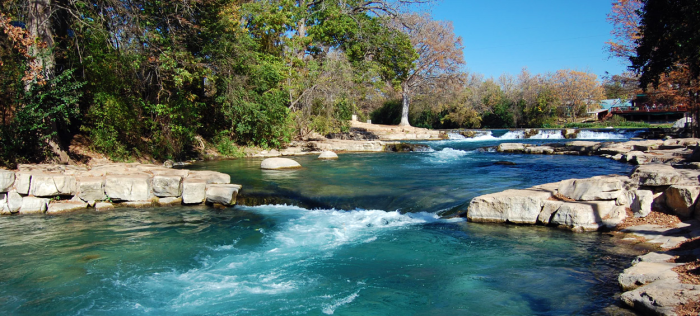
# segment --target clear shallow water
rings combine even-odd
[[[89,212],[52,216],[0,216],[0,314],[35,315],[71,314],[90,315],[203,315],[537,315],[604,314],[604,308],[615,303],[617,273],[628,265],[635,252],[619,246],[606,234],[577,234],[541,227],[472,224],[456,219],[440,219],[434,212],[461,206],[475,195],[570,178],[629,171],[630,167],[613,161],[591,157],[508,155],[476,150],[493,142],[446,141],[430,143],[433,152],[398,154],[343,154],[338,161],[318,161],[311,157],[296,157],[305,168],[293,171],[264,172],[258,169],[260,160],[241,160],[207,163],[192,167],[226,171],[252,195],[279,194],[299,203],[320,206],[313,208],[269,205],[218,210],[207,207],[123,209],[102,213]],[[492,165],[501,159],[519,163],[515,166]]]
[[[364,209],[399,210],[403,212],[432,212],[466,209],[466,203],[476,196],[512,188],[525,188],[530,186],[573,178],[584,178],[602,174],[627,173],[632,169],[630,165],[599,157],[551,155],[506,154],[481,150],[487,146],[495,146],[503,141],[477,141],[473,139],[459,139],[442,141],[424,142],[432,148],[430,152],[404,153],[373,153],[341,154],[338,161],[322,161],[313,156],[292,157],[304,167],[297,170],[260,170],[261,159],[245,159],[197,163],[192,169],[214,170],[231,174],[232,182],[244,185],[240,196],[249,197],[265,197],[265,199],[242,200],[248,205],[274,203],[291,203],[311,208]],[[549,139],[515,139],[519,142],[540,143],[553,142]],[[517,165],[495,165],[499,161],[512,161]],[[280,199],[269,199],[270,195]]]

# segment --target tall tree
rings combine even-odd
[[[558,70],[551,78],[554,89],[562,103],[562,109],[575,121],[577,116],[585,113],[594,105],[603,98],[603,89],[597,80],[597,76],[591,73],[573,70],[563,69],[565,70]]]
[[[407,34],[417,54],[417,58],[413,63],[413,67],[399,76],[402,99],[402,113],[400,125],[409,126],[408,117],[411,97],[417,88],[423,86],[437,85],[446,80],[458,80],[460,68],[464,63],[462,39],[454,34],[454,30],[451,22],[433,20],[428,14],[407,14],[400,19],[401,24],[396,26]]]
[[[692,0],[642,0],[643,5],[639,12],[641,19],[639,28],[641,36],[636,42],[635,56],[630,57],[632,64],[631,68],[640,75],[640,83],[642,88],[652,85],[657,88],[665,81],[674,83],[669,87],[678,93],[685,95],[695,113],[695,122],[694,135],[700,134],[700,112],[697,105],[697,97],[700,90],[700,53],[700,2]],[[664,77],[675,73],[680,76],[671,80],[664,80]]]

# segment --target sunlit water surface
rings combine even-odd
[[[201,163],[191,168],[227,171],[257,201],[267,194],[311,208],[278,205],[242,206],[221,210],[203,206],[143,209],[119,209],[105,213],[86,212],[55,216],[0,216],[0,314],[37,315],[43,314],[126,315],[193,315],[214,314],[237,315],[575,315],[604,314],[614,301],[616,273],[627,266],[635,252],[615,244],[610,236],[598,233],[576,234],[543,227],[472,224],[459,219],[442,219],[435,213],[462,208],[475,195],[578,177],[629,172],[630,166],[594,157],[508,155],[478,150],[499,140],[431,142],[432,152],[397,154],[345,154],[336,161],[319,161],[311,157],[295,157],[305,168],[292,171],[260,171],[258,159]],[[502,160],[517,162],[515,166],[493,165]]]

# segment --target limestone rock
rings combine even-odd
[[[158,175],[153,177],[153,191],[155,196],[160,197],[179,197],[182,193],[182,177],[175,175]]]
[[[10,215],[11,213],[7,204],[7,194],[5,193],[0,193],[0,215]]]
[[[24,197],[22,200],[22,205],[20,209],[20,214],[30,214],[43,213],[46,211],[49,200],[45,198],[31,197]]]
[[[615,218],[620,216],[619,212],[619,208],[614,201],[590,201],[586,202],[563,202],[556,211],[551,219],[550,223],[568,228],[574,231],[595,231],[602,227],[612,225],[612,223],[607,223],[606,220],[611,218],[611,214]]]
[[[182,198],[178,197],[166,197],[162,198],[159,198],[157,202],[158,205],[161,206],[169,206],[178,205],[182,204]]]
[[[680,283],[676,280],[660,280],[638,288],[634,290],[626,292],[621,295],[621,300],[630,307],[645,314],[656,315],[677,315],[674,310],[678,306],[686,303],[692,300],[697,301],[700,299],[700,286]]]
[[[566,143],[566,146],[569,150],[584,153],[588,153],[597,151],[601,146],[602,145],[598,142],[588,141],[574,141]]]
[[[560,201],[556,201],[546,200],[544,202],[543,208],[539,215],[538,214],[537,222],[547,226],[550,223],[551,219],[554,214],[564,202]]]
[[[524,151],[525,149],[524,144],[520,143],[500,143],[497,149],[498,152],[513,153],[520,153]]]
[[[549,155],[554,154],[554,150],[552,147],[548,146],[531,146],[533,147],[529,147],[525,148],[524,152],[530,154],[545,154]]]
[[[627,145],[623,143],[606,143],[601,146],[597,151],[600,154],[607,154],[613,156],[620,155],[621,158],[623,154],[626,154],[631,151],[631,146]],[[615,159],[618,160],[620,159]]]
[[[69,212],[86,209],[88,207],[88,203],[83,202],[67,201],[61,201],[59,202],[53,202],[48,205],[47,214],[56,214]]]
[[[579,135],[580,130],[576,129],[563,129],[561,132],[563,137],[566,139],[573,139],[577,138],[578,133]]]
[[[149,208],[154,206],[154,202],[152,201],[128,201],[124,202],[118,204],[121,206],[135,208]]]
[[[261,169],[272,170],[278,169],[282,169],[301,168],[301,165],[297,162],[291,159],[287,158],[269,158],[261,161]]]
[[[335,153],[331,151],[323,151],[318,157],[318,159],[323,159],[327,160],[338,159],[338,155]]]
[[[113,204],[108,202],[99,202],[94,205],[96,211],[103,211],[112,210],[115,208]]]
[[[188,175],[187,179],[193,179],[204,180],[208,184],[229,184],[231,181],[230,175],[224,173],[212,171],[190,171],[189,175]]]
[[[150,177],[141,175],[130,175],[120,176],[112,175],[107,177],[105,183],[105,194],[111,199],[115,201],[142,201],[149,200],[151,191],[151,181]]]
[[[625,291],[629,291],[658,280],[673,278],[677,278],[677,273],[671,270],[681,264],[665,262],[647,262],[643,261],[636,264],[631,267],[624,270],[618,277],[618,281],[624,292]]]
[[[470,202],[467,213],[468,220],[475,222],[507,222],[521,224],[535,224],[543,208],[545,201],[552,196],[552,192],[541,189],[532,188],[523,190],[507,190],[502,192],[484,195],[476,197]]]
[[[205,180],[191,179],[185,179],[183,182],[183,192],[182,194],[183,204],[198,204],[203,203],[206,197],[206,188],[207,184]]]
[[[31,178],[30,194],[39,197],[49,197],[65,195],[75,195],[77,188],[76,178],[73,176],[69,176],[58,174],[33,174]]]
[[[13,190],[7,193],[7,203],[8,209],[11,213],[15,213],[19,211],[22,206],[23,201],[23,197],[15,190]]]
[[[81,177],[77,178],[78,186],[78,197],[86,202],[91,201],[103,201],[106,197],[104,190],[105,181],[104,178],[98,177]]]
[[[654,195],[652,191],[648,190],[631,190],[627,192],[627,198],[629,199],[630,207],[635,217],[645,217],[651,212],[654,201]]]
[[[236,199],[238,192],[241,188],[241,185],[231,184],[211,184],[206,186],[206,203],[220,204],[228,206],[236,204]]]
[[[667,165],[654,164],[650,165],[639,165],[632,173],[631,178],[639,183],[640,186],[664,186],[676,184],[681,180],[681,174],[672,167]]]
[[[7,192],[13,187],[15,180],[15,173],[11,171],[5,170],[0,169],[0,192],[2,193]]]
[[[578,201],[607,200],[614,200],[623,194],[622,188],[622,181],[614,177],[592,177],[594,178],[582,179],[573,179],[560,182],[558,190],[559,194]]]
[[[673,185],[664,191],[666,205],[676,214],[684,218],[688,218],[692,216],[693,209],[697,199],[700,194],[700,187],[696,186],[689,186]]]

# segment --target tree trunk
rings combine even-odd
[[[51,16],[51,0],[30,0],[28,8],[28,17],[26,26],[32,38],[36,41],[30,49],[30,53],[36,60],[31,62],[36,62],[38,66],[43,69],[41,72],[47,80],[53,78],[55,61],[52,50],[54,46],[54,39],[50,20]]]
[[[55,58],[53,54],[54,44],[55,44],[51,18],[52,13],[51,0],[29,0],[27,26],[29,32],[35,42],[30,49],[30,53],[34,60],[30,60],[30,70],[32,65],[40,67],[40,72],[47,81],[54,77],[55,67]],[[58,125],[53,121],[50,132],[55,135],[46,140],[48,147],[58,158],[58,162],[64,164],[70,163],[70,158],[67,151],[63,147],[58,134]],[[29,82],[25,88],[28,90],[33,83]]]
[[[410,98],[410,94],[407,87],[402,87],[402,111],[401,122],[400,120],[399,126],[410,126],[409,119],[408,121],[409,110]]]

